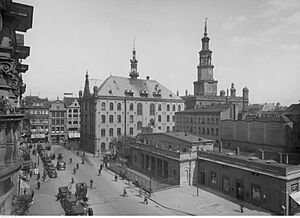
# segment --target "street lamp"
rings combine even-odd
[[[39,154],[37,152],[38,163],[38,167],[39,165]]]

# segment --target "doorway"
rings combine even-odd
[[[242,200],[244,200],[244,184],[243,180],[236,180],[236,198]]]

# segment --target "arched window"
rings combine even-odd
[[[142,109],[143,111],[142,104],[140,103],[138,103],[137,108],[137,115],[142,115],[142,111],[143,113]]]
[[[167,122],[170,122],[170,117],[171,116],[167,115]]]
[[[101,110],[106,110],[106,106],[105,102],[102,102],[101,105]]]
[[[161,115],[158,115],[158,122],[161,122]]]
[[[178,110],[180,113],[181,109],[181,105],[178,105]]]
[[[140,120],[137,124],[137,130],[141,130],[142,126],[142,122]]]
[[[74,109],[73,112],[74,113],[78,113],[78,109]]]
[[[158,106],[158,111],[161,111],[162,109],[162,107],[160,103]]]
[[[172,107],[172,111],[175,111],[176,110],[176,106],[174,104]]]
[[[134,122],[134,118],[133,115],[130,115],[130,117],[129,122],[132,123]]]
[[[117,110],[119,110],[120,112],[121,108],[121,103],[118,103],[117,106]]]
[[[155,106],[152,102],[150,105],[150,115],[154,115],[155,113]]]
[[[121,121],[121,115],[118,115],[117,118],[117,122],[120,123]]]
[[[114,110],[114,104],[111,102],[109,105],[110,110]]]
[[[101,123],[105,123],[106,121],[106,116],[105,115],[101,115]]]
[[[71,113],[72,113],[72,109],[69,109],[68,112]]]
[[[109,122],[112,123],[113,123],[113,115],[110,115],[109,118]]]
[[[130,127],[130,135],[133,135],[133,129],[134,128]]]
[[[170,106],[171,105],[167,104],[167,111],[170,111]]]
[[[130,111],[133,111],[134,108],[133,103],[130,103]]]
[[[104,152],[105,151],[105,147],[106,147],[104,142],[102,143],[101,144],[101,152]]]

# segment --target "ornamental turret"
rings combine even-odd
[[[135,40],[134,39],[133,53],[132,51],[133,56],[131,60],[130,59],[131,65],[131,71],[129,75],[132,79],[137,79],[138,76],[139,78],[139,73],[137,71],[137,66],[138,60],[136,58],[135,44]]]

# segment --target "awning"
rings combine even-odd
[[[296,192],[292,194],[290,194],[290,196],[298,205],[300,205],[300,192]]]
[[[70,138],[80,138],[80,133],[69,133],[68,136]]]
[[[45,134],[31,134],[31,139],[36,138],[45,138]]]

